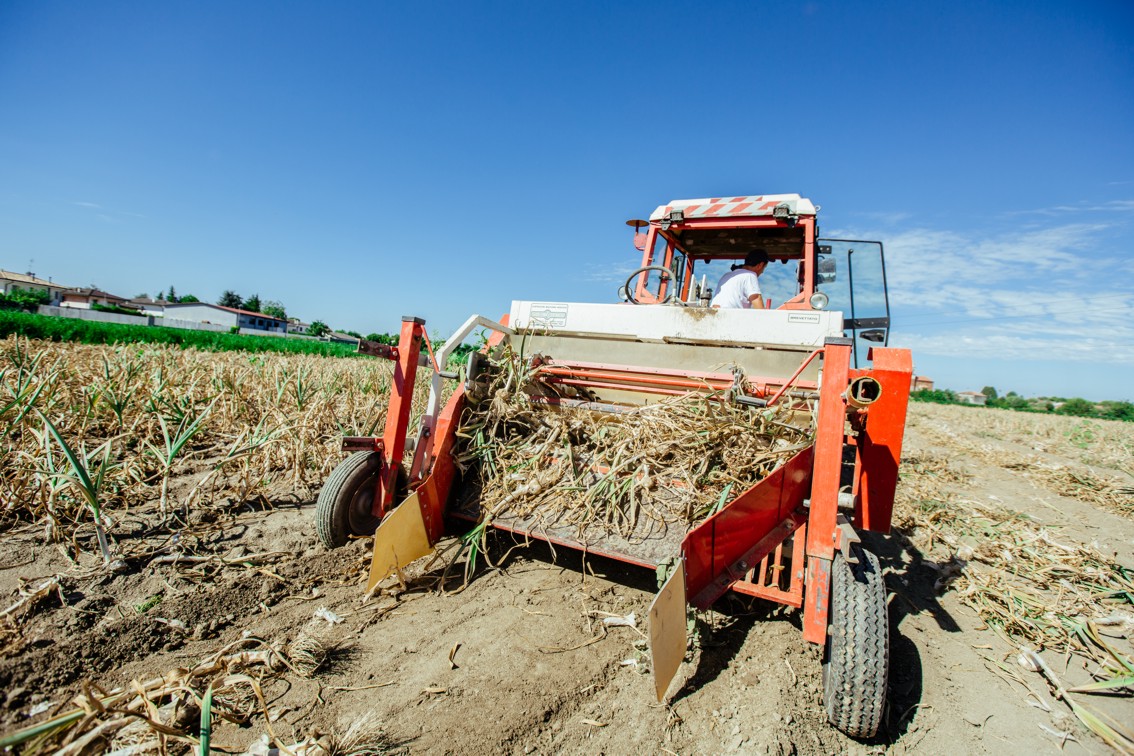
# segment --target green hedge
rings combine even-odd
[[[172,344],[182,347],[213,351],[277,352],[311,354],[330,356],[352,356],[358,354],[352,345],[338,344],[280,337],[239,335],[217,332],[168,328],[157,326],[129,325],[33,314],[9,310],[0,310],[0,339],[14,334],[30,338],[57,341],[73,341],[87,344],[142,343]]]

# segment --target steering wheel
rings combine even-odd
[[[668,267],[656,266],[650,266],[642,267],[634,271],[628,278],[623,288],[625,292],[626,301],[636,305],[644,304],[635,298],[631,284],[634,279],[644,273],[654,271],[659,273],[659,277],[671,284],[674,280],[674,274]],[[667,296],[662,300],[655,303],[657,304],[667,304],[674,300],[676,287],[671,285],[667,285]]]

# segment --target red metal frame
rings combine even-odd
[[[802,523],[792,536],[791,569],[786,590],[780,587],[782,581],[782,572],[785,568],[783,559],[784,553],[784,541],[777,545],[773,555],[764,557],[756,568],[750,570],[743,580],[736,581],[730,587],[735,592],[799,608],[802,607],[804,591],[806,523]]]
[[[851,370],[851,379],[867,373],[881,384],[879,398],[854,417],[856,429],[861,430],[856,444],[855,509],[854,528],[885,533],[889,533],[895,495],[913,370],[911,353],[906,349],[872,348],[867,356],[872,360],[873,370]]]
[[[811,310],[810,299],[815,290],[816,230],[816,219],[812,216],[801,216],[791,220],[764,217],[689,218],[674,224],[684,229],[792,228],[802,230],[802,246],[800,258],[806,263],[801,267],[800,292],[777,308]],[[669,267],[678,244],[675,236],[661,229],[661,221],[652,221],[648,230],[642,260],[642,268],[652,264]],[[648,276],[642,273],[635,287],[634,299],[643,304],[655,303],[664,299],[668,286],[668,281],[661,281],[656,295],[647,289]],[[686,256],[686,267],[681,297],[687,299],[693,276],[693,264],[697,257],[682,246],[681,250]],[[659,235],[667,242],[662,262],[653,262],[653,250]]]
[[[771,401],[778,399],[813,359],[823,356],[814,442],[686,534],[681,546],[688,602],[704,610],[728,590],[802,608],[804,639],[820,644],[826,641],[832,562],[840,541],[838,505],[844,446],[851,441],[856,446],[855,527],[883,531],[889,530],[912,368],[908,350],[874,349],[872,370],[851,370],[851,340],[837,336],[808,356],[792,378],[748,380],[744,388],[767,394],[772,385],[781,387]],[[549,380],[568,384],[676,394],[696,390],[724,391],[734,386],[732,373],[686,371],[567,361],[548,360],[537,367]],[[403,324],[385,434],[382,439],[349,439],[352,443],[384,452],[384,462],[374,514],[383,515],[390,504],[404,447],[424,323],[408,317]],[[422,440],[433,464],[416,489],[431,542],[443,534],[446,508],[457,470],[451,454],[464,405],[464,389],[459,386],[438,417],[435,432]],[[866,406],[851,406],[846,399],[850,380],[868,376],[879,382],[879,396]],[[496,527],[571,548],[598,553],[584,544],[540,532],[520,530],[492,523]],[[630,554],[600,552],[605,556],[639,566],[655,566]],[[791,538],[791,572],[784,587],[785,543]],[[500,343],[504,334],[494,333],[488,348]],[[797,382],[800,387],[815,387],[814,382]],[[858,436],[848,439],[848,427]]]
[[[548,383],[600,388],[630,390],[645,393],[680,395],[692,390],[707,391],[727,391],[734,386],[736,379],[733,373],[711,372],[630,366],[607,363],[599,363],[546,359],[535,367]],[[759,376],[746,378],[742,387],[746,394],[760,398],[767,397],[773,386],[779,389],[769,404],[774,403],[794,382],[799,389],[815,389],[819,385],[813,381],[797,381],[798,376],[822,350],[815,350],[788,380]]]
[[[830,568],[834,555],[838,501],[846,423],[845,389],[847,385],[852,346],[850,339],[835,336],[826,340],[824,349],[823,372],[818,415],[816,421],[815,460],[809,511],[809,526],[806,545],[807,569],[803,625],[804,639],[814,643],[825,643],[829,610]]]
[[[376,478],[372,509],[372,514],[379,518],[383,517],[394,502],[398,475],[404,454],[416,375],[421,345],[425,332],[423,319],[408,316],[403,318],[396,358],[384,433],[380,443],[384,453],[383,463]]]

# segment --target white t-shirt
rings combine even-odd
[[[711,302],[711,306],[729,309],[742,308],[751,308],[751,302],[749,298],[753,295],[760,295],[759,279],[755,272],[742,268],[738,268],[723,275],[718,284],[716,292]]]

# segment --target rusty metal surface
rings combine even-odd
[[[374,437],[344,437],[342,441],[342,451],[372,451],[381,453],[384,448],[382,439]]]
[[[664,525],[641,517],[634,531],[627,537],[606,532],[606,528],[593,524],[580,531],[578,526],[564,521],[567,513],[561,510],[554,512],[547,510],[525,518],[505,514],[494,519],[491,524],[494,528],[564,547],[653,569],[660,563],[679,554],[687,530],[679,523]],[[481,513],[479,492],[474,486],[464,485],[449,514],[467,521],[474,522],[479,521]]]

